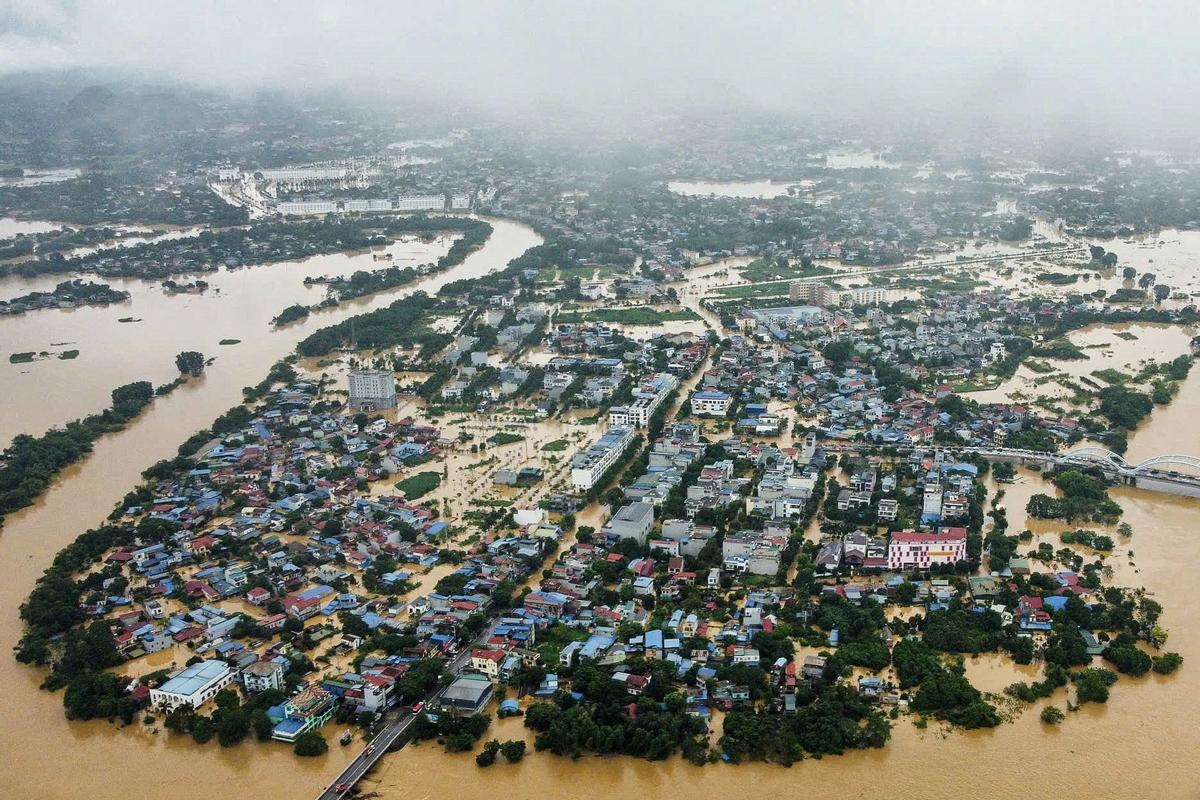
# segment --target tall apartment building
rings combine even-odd
[[[833,295],[829,286],[823,282],[812,280],[796,280],[789,285],[789,298],[793,301],[797,301],[820,306],[827,306],[833,303]]]
[[[395,380],[392,372],[371,370],[358,370],[350,372],[348,377],[349,393],[348,406],[355,410],[375,410],[395,407],[397,403]]]
[[[626,446],[633,440],[635,433],[634,428],[623,426],[613,426],[589,449],[579,452],[573,457],[571,465],[571,480],[573,488],[583,491],[590,489],[610,467],[618,461]]]
[[[634,400],[627,405],[612,407],[609,412],[608,418],[610,425],[640,427],[645,427],[656,410],[666,398],[678,385],[678,378],[668,373],[659,373],[642,379],[634,392]]]

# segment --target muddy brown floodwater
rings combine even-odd
[[[574,762],[531,751],[520,764],[478,769],[471,755],[448,755],[435,745],[410,746],[384,758],[362,788],[389,800],[489,797],[547,800],[615,800],[628,797],[742,797],[748,789],[757,796],[837,798],[1033,798],[1082,793],[1098,798],[1198,798],[1200,785],[1191,759],[1200,749],[1200,728],[1194,720],[1200,688],[1200,618],[1192,613],[1195,566],[1200,559],[1200,501],[1120,488],[1114,492],[1135,532],[1110,559],[1120,585],[1145,585],[1167,609],[1162,622],[1170,631],[1169,649],[1183,653],[1187,662],[1174,677],[1121,678],[1106,706],[1086,705],[1057,728],[1047,729],[1038,721],[1038,704],[993,732],[919,731],[906,721],[898,722],[887,748],[803,762],[790,769],[756,764],[694,767],[678,758],[654,763],[627,758],[584,758]],[[3,745],[0,796],[18,798],[80,798],[124,800],[141,795],[201,800],[222,796],[301,799],[313,796],[334,777],[354,749],[333,747],[322,759],[296,759],[287,747],[249,742],[228,750],[153,733],[137,725],[123,730],[104,722],[72,723],[63,719],[60,696],[38,691],[41,671],[19,665],[6,653],[0,657],[0,678],[5,688],[0,717]],[[160,400],[126,432],[100,440],[92,457],[69,471],[37,505],[11,516],[0,534],[0,641],[15,643],[21,632],[16,610],[54,553],[85,528],[97,524],[136,480],[142,468],[173,452],[179,441],[237,400],[242,385],[256,381],[270,362],[229,369],[233,376],[217,379],[218,369],[202,383]],[[1142,458],[1162,452],[1200,453],[1200,427],[1191,422],[1200,404],[1200,370],[1195,370],[1170,408],[1158,410],[1130,440],[1130,454]],[[1031,527],[1039,537],[1055,538],[1062,525],[1025,522],[1023,508],[1029,494],[1048,489],[1038,476],[1023,471],[1018,482],[1005,488],[1011,531]],[[495,241],[511,245],[503,256],[491,244],[478,255],[480,272],[496,268],[538,240],[530,230],[499,222]],[[987,690],[1025,676],[993,658],[982,657],[967,664],[972,678]],[[489,734],[503,740],[527,736],[518,718],[496,722]],[[1061,690],[1049,702],[1065,706]]]
[[[259,321],[238,346],[226,348],[205,377],[159,399],[126,431],[99,440],[91,457],[67,470],[38,504],[8,516],[0,535],[0,641],[6,644],[0,657],[0,680],[6,688],[0,707],[0,797],[127,799],[145,791],[156,797],[211,798],[217,795],[300,798],[314,795],[352,755],[349,748],[333,747],[324,758],[296,759],[288,747],[254,744],[228,749],[198,747],[136,725],[124,730],[105,722],[71,723],[62,717],[61,696],[39,691],[42,671],[17,664],[7,650],[22,635],[17,609],[55,553],[87,528],[97,525],[138,480],[142,469],[173,454],[180,442],[240,399],[242,387],[259,381],[273,361],[285,355],[303,335],[349,315],[388,304],[416,288],[432,292],[450,280],[480,276],[498,269],[542,240],[530,227],[502,220],[489,220],[496,229],[486,245],[453,269],[406,288],[372,297],[273,333],[264,322],[283,307],[272,286],[286,298],[302,280],[309,262],[253,267],[230,275],[236,279],[266,280],[265,294],[237,296],[234,289],[215,296],[232,306],[227,314],[215,300],[193,317],[186,312],[200,297],[152,298],[147,303],[186,301],[159,311],[173,311],[176,323],[213,338],[227,336],[218,321],[234,323],[239,315],[254,314]],[[7,376],[0,385],[0,407],[7,435],[26,429],[23,415],[32,414],[52,425],[81,414],[71,393],[39,392],[35,383],[17,390]],[[39,327],[46,311],[0,322],[6,347],[22,322]],[[103,377],[98,388],[79,386],[106,399],[109,390],[123,381]],[[370,256],[341,256],[354,264],[347,270],[372,268]],[[157,344],[134,337],[123,342],[133,353]],[[323,263],[316,274],[332,272],[338,263]],[[47,364],[69,370],[72,361]],[[83,410],[104,406],[90,401]],[[167,352],[168,365],[179,348]],[[112,308],[110,316],[126,316]]]

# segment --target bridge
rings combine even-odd
[[[348,795],[355,785],[375,764],[385,754],[400,740],[418,717],[407,708],[389,710],[384,717],[386,725],[343,770],[331,784],[317,796],[317,800],[340,800]],[[447,665],[447,671],[456,677],[467,666],[472,647],[466,646]],[[480,634],[479,641],[487,641],[496,627],[494,621]],[[424,705],[429,706],[442,691],[439,687],[423,699]]]
[[[1045,468],[1076,467],[1086,469],[1096,469],[1115,481],[1147,490],[1196,497],[1200,497],[1200,457],[1183,454],[1167,454],[1155,456],[1136,463],[1129,461],[1118,454],[1098,445],[1086,445],[1062,452],[1053,452],[1001,447],[947,447],[864,445],[857,443],[847,443],[841,446],[836,444],[828,445],[825,449],[836,452],[868,452],[887,449],[903,452],[918,450],[943,449],[954,454],[973,454],[989,460],[1036,464]],[[1191,469],[1192,473],[1180,472],[1178,468]]]

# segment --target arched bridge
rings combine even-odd
[[[1177,466],[1200,472],[1200,457],[1183,454],[1169,454],[1156,456],[1137,463],[1132,463],[1120,455],[1104,448],[1089,445],[1059,454],[1057,458],[1059,463],[1075,463],[1086,466],[1094,466],[1127,475],[1145,474],[1152,472],[1174,472]]]

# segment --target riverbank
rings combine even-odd
[[[414,291],[433,292],[453,279],[476,277],[495,270],[542,240],[529,227],[503,220],[486,220],[495,230],[485,246],[467,256],[460,265],[398,288],[315,311],[305,320],[272,331],[271,318],[289,304],[313,305],[325,295],[323,286],[303,284],[306,277],[346,275],[373,268],[373,254],[388,253],[400,265],[434,262],[449,251],[455,239],[446,236],[427,242],[409,238],[366,252],[332,254],[260,267],[220,271],[204,276],[210,287],[205,293],[172,294],[138,279],[111,279],[112,288],[129,292],[131,300],[119,306],[79,308],[0,318],[0,337],[11,352],[54,352],[79,348],[80,356],[72,361],[47,360],[21,365],[0,362],[0,380],[7,413],[0,416],[0,448],[18,433],[38,434],[103,406],[113,385],[145,378],[157,386],[176,378],[174,355],[185,350],[216,352],[221,339],[241,339],[237,348],[226,348],[199,385],[207,388],[219,383],[228,400],[207,417],[188,424],[194,430],[240,398],[240,387],[257,383],[270,365],[287,355],[301,339],[322,328],[357,314],[381,308]],[[55,280],[11,278],[0,280],[0,288],[15,293],[51,289]],[[139,321],[120,325],[119,318],[131,318]],[[137,351],[137,360],[126,356]]]

